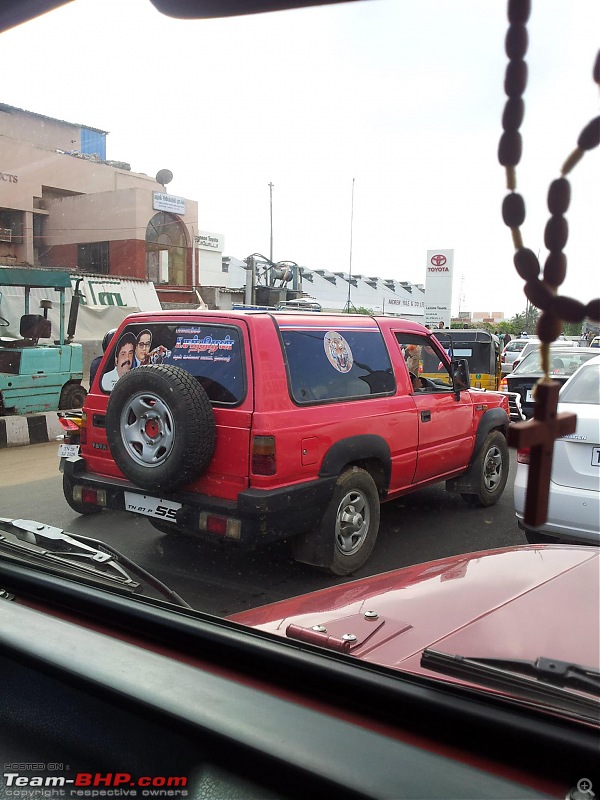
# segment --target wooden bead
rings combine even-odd
[[[560,215],[566,212],[570,203],[570,186],[569,181],[563,177],[553,181],[550,185],[547,200],[548,209],[552,215]]]
[[[585,310],[585,316],[589,319],[595,322],[600,322],[600,298],[596,298],[588,303]]]
[[[510,130],[515,131],[519,129],[522,123],[524,116],[524,100],[520,97],[511,97],[506,101],[502,119],[502,126],[505,131]]]
[[[510,25],[507,32],[505,40],[505,52],[510,59],[522,59],[527,52],[528,44],[528,35],[527,28],[522,24],[515,23]]]
[[[524,287],[524,293],[531,303],[541,310],[545,311],[549,308],[553,295],[551,289],[544,283],[538,279],[527,281]]]
[[[567,259],[565,254],[559,251],[550,253],[545,262],[543,277],[546,283],[553,287],[557,287],[562,284],[566,277],[567,265]]]
[[[541,342],[551,343],[557,339],[562,330],[562,323],[560,319],[551,313],[545,312],[540,315],[537,324],[537,330],[538,336]]]
[[[548,221],[544,233],[544,241],[545,245],[550,252],[563,250],[568,238],[568,224],[566,219],[561,216],[552,216]]]
[[[521,59],[510,60],[507,66],[506,70],[504,86],[505,92],[508,97],[521,96],[526,88],[528,71],[526,62]]]
[[[507,13],[508,19],[511,24],[519,23],[524,24],[528,21],[531,10],[531,4],[530,0],[509,0],[508,4]]]
[[[582,322],[585,317],[586,309],[584,304],[572,298],[564,296],[553,296],[550,306],[550,312],[565,322],[577,323]]]
[[[600,144],[600,116],[598,116],[589,123],[582,131],[577,141],[578,147],[585,151],[593,149]]]
[[[504,131],[500,139],[498,154],[499,163],[503,166],[514,166],[519,163],[522,151],[522,139],[519,131]]]
[[[525,206],[524,201],[521,195],[513,192],[504,198],[502,206],[502,213],[503,219],[506,225],[511,228],[516,228],[523,224],[525,217]]]
[[[513,260],[516,270],[520,277],[527,282],[538,278],[540,271],[540,265],[537,257],[533,251],[527,248],[521,248],[514,255]]]

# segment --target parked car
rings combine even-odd
[[[114,337],[90,389],[81,436],[81,455],[64,461],[63,485],[66,502],[79,513],[88,514],[111,508],[147,516],[155,528],[170,534],[178,532],[230,541],[247,548],[278,539],[291,539],[295,559],[341,575],[353,573],[367,560],[376,542],[381,503],[441,480],[470,505],[491,506],[501,497],[508,476],[508,399],[503,393],[470,391],[467,361],[450,359],[433,334],[422,325],[390,317],[281,312],[163,311],[129,316]],[[132,351],[139,332],[145,330],[160,361],[130,369],[115,380],[117,356],[126,344]],[[421,375],[424,353],[430,352],[439,368],[436,381],[420,378],[416,389],[410,374]]]
[[[575,432],[558,440],[555,444],[550,487],[548,519],[541,529],[531,530],[524,525],[523,520],[528,473],[529,451],[525,449],[517,451],[517,469],[514,487],[515,510],[519,526],[524,530],[528,541],[534,543],[557,540],[565,542],[600,544],[600,356],[595,356],[580,367],[565,384],[560,392],[559,412],[571,412],[577,414],[577,427]]]
[[[511,395],[517,394],[520,399],[521,409],[525,418],[530,418],[533,414],[535,400],[534,395],[534,387],[543,374],[541,363],[541,351],[537,347],[520,361],[511,373],[502,379],[500,390],[507,392]],[[557,346],[551,348],[550,363],[550,372],[552,379],[562,384],[566,383],[576,370],[596,355],[596,351],[590,348],[580,348]]]
[[[512,371],[514,361],[519,358],[526,344],[532,340],[528,338],[519,337],[521,338],[512,339],[506,346],[503,351],[501,358],[502,364],[501,368],[504,375]]]

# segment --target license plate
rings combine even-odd
[[[592,456],[591,465],[593,466],[600,467],[600,447],[593,447],[592,450]]]
[[[76,444],[60,444],[58,450],[58,458],[67,458],[80,455],[80,446]]]
[[[126,510],[132,512],[171,521],[176,521],[176,511],[182,507],[180,503],[169,501],[154,497],[129,492],[125,492],[124,495]]]
[[[526,402],[531,403],[535,402],[534,392],[533,389],[529,389],[526,393]]]

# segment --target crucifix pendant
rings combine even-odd
[[[539,383],[536,389],[536,399],[533,419],[510,425],[507,438],[509,446],[517,448],[531,448],[524,517],[524,524],[531,528],[539,528],[547,521],[548,509],[548,499],[552,466],[554,443],[556,439],[574,432],[576,428],[576,415],[569,413],[557,414],[558,397],[561,386],[556,380]]]

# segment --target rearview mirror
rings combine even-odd
[[[454,389],[457,392],[470,388],[470,376],[468,362],[467,358],[458,358],[451,361],[452,371],[452,377]]]

